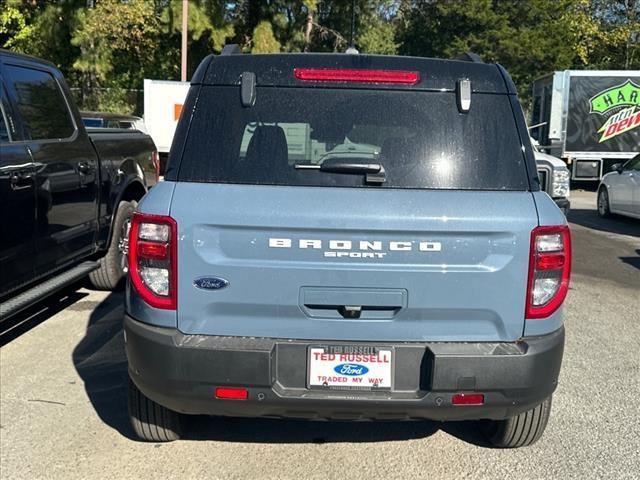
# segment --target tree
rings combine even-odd
[[[81,10],[78,14],[78,26],[73,33],[71,43],[80,49],[80,53],[73,64],[73,68],[82,74],[84,88],[94,94],[95,101],[87,107],[109,110],[128,111],[124,89],[141,85],[144,77],[155,68],[153,63],[159,25],[153,3],[142,0],[130,0],[125,4],[117,0],[99,0],[95,8]],[[98,87],[108,88],[106,96],[97,95]]]
[[[640,0],[404,0],[238,0],[234,2],[219,0],[189,0],[188,39],[188,72],[193,74],[202,58],[211,53],[218,53],[227,41],[238,43],[245,52],[344,52],[351,42],[352,10],[355,3],[355,24],[352,40],[361,53],[404,54],[434,57],[454,57],[471,49],[486,60],[503,64],[511,74],[526,104],[535,77],[565,68],[616,69],[640,68]],[[126,89],[140,89],[144,78],[180,79],[181,0],[0,0],[0,46],[48,59],[57,65],[73,86],[82,86],[84,107],[131,111],[135,103],[127,96]]]
[[[622,68],[627,69],[640,68],[640,0],[593,0],[589,5],[588,16],[595,25],[595,41],[590,53],[590,62],[594,67],[606,69]]]
[[[79,53],[78,49],[70,43],[72,32],[76,26],[76,14],[79,8],[84,5],[84,0],[60,0],[56,2],[9,0],[0,15],[0,47],[1,47],[47,59],[57,65],[61,70],[63,74],[73,81],[75,77],[71,65]]]
[[[228,38],[233,36],[234,26],[229,17],[226,8],[222,2],[211,0],[191,0],[189,4],[188,27],[189,48],[188,55],[189,60],[188,71],[193,73],[202,59],[210,53],[220,53]],[[169,0],[159,6],[162,35],[158,39],[161,52],[171,52],[172,57],[179,59],[179,52],[181,36],[182,14],[182,0]]]
[[[355,20],[354,45],[363,53],[394,54],[398,51],[398,45],[395,39],[395,31],[394,16],[397,9],[397,2],[390,0],[379,1],[369,0],[356,0],[355,5]],[[324,1],[318,2],[317,11],[317,33],[313,40],[311,51],[344,51],[348,46],[351,36],[351,30],[353,2],[349,0],[340,0],[338,1]],[[329,36],[324,32],[334,33]]]
[[[275,37],[270,23],[266,21],[262,21],[257,24],[253,31],[252,38],[252,47],[251,49],[252,53],[276,53],[280,51],[281,46]]]
[[[465,2],[422,2],[418,5],[405,4],[401,13],[401,29],[399,33],[402,53],[407,54],[452,58],[470,50],[478,54],[485,60],[503,64],[511,74],[525,103],[530,97],[530,87],[535,78],[552,71],[572,67],[579,67],[582,63],[576,47],[576,35],[567,25],[574,12],[576,0],[531,0],[527,2],[515,1],[469,0]]]

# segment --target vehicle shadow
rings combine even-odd
[[[600,217],[595,209],[570,209],[568,216],[568,221],[591,229],[606,232],[631,236],[640,238],[640,222],[629,217],[619,216],[613,216],[610,218],[604,218]]]
[[[398,441],[430,437],[440,429],[462,440],[476,445],[488,446],[477,432],[477,427],[473,422],[444,423],[428,421],[385,422],[340,422],[193,416],[187,418],[188,433],[185,440],[283,444],[290,443],[317,443],[372,442]],[[84,382],[86,392],[93,407],[102,421],[128,439],[137,440],[129,423],[127,411],[127,366],[122,325],[124,310],[122,293],[112,293],[92,312],[85,335],[73,351],[73,362],[78,373]]]
[[[188,419],[189,433],[187,440],[206,440],[249,443],[288,444],[311,443],[319,444],[332,443],[369,443],[412,440],[430,437],[440,430],[465,442],[478,446],[490,448],[490,444],[484,439],[476,422],[459,422],[411,421],[398,422],[390,421],[364,422],[292,420],[287,419],[237,418],[195,416]]]
[[[634,252],[636,252],[637,256],[628,256],[620,257],[620,260],[625,263],[640,270],[640,249],[638,249]]]
[[[103,422],[116,430],[129,439],[135,439],[134,433],[129,424],[127,412],[127,366],[122,325],[124,310],[124,296],[122,292],[113,292],[98,305],[91,313],[85,334],[72,353],[73,364],[84,383],[86,393],[93,407]]]
[[[435,422],[422,421],[395,422],[391,421],[375,422],[319,421],[280,419],[248,418],[235,418],[196,416],[188,418],[189,433],[186,440],[201,440],[250,443],[285,444],[313,443],[317,444],[332,443],[371,443],[426,438],[436,433],[441,425]]]
[[[48,297],[0,323],[0,347],[4,346],[23,335],[55,315],[79,301],[88,295],[88,293],[76,291],[82,287],[81,283],[76,283]]]

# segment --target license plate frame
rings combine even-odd
[[[314,390],[364,391],[369,392],[384,391],[388,392],[393,390],[395,370],[395,347],[386,346],[354,345],[356,344],[342,345],[319,344],[308,346],[306,356],[307,361],[306,382],[307,389]],[[322,384],[318,381],[312,381],[312,374],[316,375],[323,369],[313,365],[317,362],[311,357],[319,350],[326,354],[337,356],[332,360],[325,360],[324,362],[331,365],[331,369],[343,364],[354,364],[365,367],[369,370],[363,374],[351,374],[342,375],[334,371],[332,375],[341,378],[362,378],[362,381],[328,382]],[[371,366],[378,366],[383,363],[379,370],[383,372],[381,385],[366,383],[364,379],[370,379]],[[359,358],[355,355],[366,356],[373,355],[382,360],[386,359],[388,362],[377,362],[341,360],[340,355],[351,356],[341,358]],[[357,373],[357,368],[352,372]]]

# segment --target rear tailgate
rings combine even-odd
[[[178,327],[184,333],[328,340],[377,341],[514,341],[523,334],[530,238],[538,220],[525,163],[534,159],[521,142],[510,94],[499,92],[506,86],[495,65],[474,65],[470,110],[462,112],[453,79],[442,81],[442,88],[431,88],[432,74],[423,71],[417,85],[378,87],[296,82],[286,68],[267,71],[282,74],[282,83],[255,87],[255,102],[242,104],[239,85],[194,85],[189,97],[198,98],[187,128],[172,147],[180,164],[172,160],[166,179],[177,182],[170,213],[178,225]],[[385,172],[372,180],[359,169],[349,174],[317,170],[328,163],[382,166]],[[480,74],[498,76],[493,88],[478,92],[473,86],[487,87]],[[459,64],[433,64],[433,70],[442,73]],[[222,65],[241,61],[220,59],[220,67],[209,71],[224,72]],[[331,57],[349,63],[349,57]]]
[[[178,220],[178,326],[183,333],[311,339],[397,341],[441,340],[446,341],[512,341],[522,336],[531,229],[536,226],[537,215],[530,192],[478,192],[289,187],[179,183],[176,187],[170,214]],[[230,282],[226,288],[214,290],[196,288],[193,281],[204,276],[222,278]],[[344,307],[362,307],[360,314],[348,313]]]

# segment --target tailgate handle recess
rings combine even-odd
[[[346,305],[338,307],[338,312],[345,318],[360,318],[362,310],[362,306],[357,306]]]
[[[361,305],[328,305],[324,304],[320,305],[314,304],[305,304],[304,306],[311,311],[322,312],[333,312],[335,317],[335,311],[341,316],[346,319],[359,319],[363,313],[367,314],[367,312],[374,313],[378,313],[384,315],[379,318],[391,317],[398,313],[402,307],[401,305],[393,306],[385,306],[377,305],[373,306]]]
[[[341,319],[384,320],[392,320],[407,304],[407,291],[403,289],[377,289],[361,288],[301,287],[300,307],[310,318]]]

